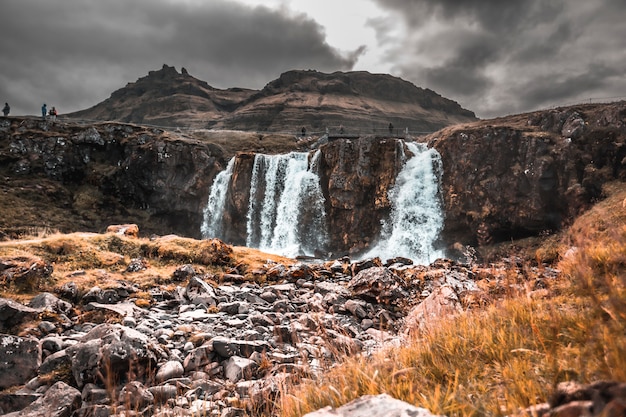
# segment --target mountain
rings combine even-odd
[[[112,93],[108,99],[88,109],[68,114],[69,117],[101,121],[116,121],[167,126],[225,129],[252,131],[299,131],[303,126],[310,132],[343,127],[353,133],[365,134],[386,131],[390,122],[397,130],[431,132],[447,126],[476,120],[474,113],[428,89],[423,89],[399,78],[388,75],[363,72],[336,72],[328,74],[310,70],[295,70],[286,72],[260,90],[238,88],[218,89],[192,76],[183,67],[180,73],[173,67],[165,65],[159,71],[150,71],[148,75]]]

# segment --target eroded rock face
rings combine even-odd
[[[19,227],[38,227],[47,224],[62,231],[102,231],[110,224],[137,223],[143,232],[166,234],[175,233],[198,238],[203,206],[206,202],[212,179],[224,166],[222,149],[214,145],[183,139],[177,134],[156,129],[112,123],[105,123],[87,127],[66,123],[49,123],[35,119],[14,119],[0,139],[0,170],[6,180],[4,186],[11,190],[20,188],[25,208],[20,219],[3,219],[2,229],[19,231]],[[56,218],[52,223],[41,215]]]
[[[589,207],[592,201],[601,197],[602,185],[609,181],[626,178],[626,102],[605,105],[588,105],[530,113],[445,129],[428,137],[431,143],[441,154],[444,171],[442,183],[446,217],[444,237],[448,242],[458,241],[471,244],[484,244],[534,235],[547,231],[559,230],[584,209]]]
[[[110,224],[136,223],[144,233],[171,234],[199,237],[205,207],[213,179],[227,164],[220,148],[155,129],[108,123],[94,126],[52,125],[36,120],[11,119],[0,131],[0,174],[7,179],[0,189],[16,190],[29,197],[24,216],[18,219],[0,218],[0,229],[6,232],[17,225],[28,226],[50,225],[63,231],[100,231]],[[444,203],[445,223],[440,244],[483,245],[558,230],[602,195],[602,185],[609,181],[626,179],[626,102],[600,105],[588,105],[530,113],[446,128],[421,140],[426,141],[440,153],[443,166],[441,193]],[[403,164],[402,154],[408,149],[399,139],[370,135],[358,138],[338,139],[319,144],[318,174],[324,201],[329,241],[324,251],[331,257],[364,253],[381,233],[381,223],[390,213],[389,193]],[[246,227],[254,153],[247,152],[237,155],[223,219],[229,226],[223,240],[240,246],[246,243]],[[41,212],[49,217],[41,220]]]

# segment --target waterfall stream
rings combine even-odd
[[[287,256],[306,255],[313,255],[316,250],[323,250],[327,242],[326,222],[323,197],[318,175],[311,168],[315,167],[314,161],[319,158],[320,151],[316,151],[309,168],[309,153],[293,152],[282,155],[271,155],[257,154],[255,158],[250,191],[250,200],[247,218],[247,246]]]
[[[293,152],[281,155],[255,154],[250,185],[250,196],[246,222],[246,246],[285,256],[312,255],[319,250],[324,250],[328,239],[324,199],[316,169],[320,153],[318,150],[313,156],[309,165],[309,154],[304,152]],[[234,162],[234,158],[229,163],[226,170],[217,175],[212,186],[208,203],[204,213],[204,222],[201,230],[203,237],[213,237],[224,238],[223,212]]]
[[[296,152],[280,155],[255,154],[251,176],[250,193],[246,218],[246,246],[290,257],[301,255],[314,255],[317,250],[325,251],[329,239],[323,196],[317,169],[321,152],[317,151],[309,160],[309,153]],[[392,207],[390,217],[383,222],[381,237],[375,246],[361,258],[380,256],[384,260],[399,256],[410,258],[416,263],[427,264],[444,255],[442,250],[435,249],[434,245],[443,227],[444,216],[439,186],[442,167],[439,153],[423,144],[405,143],[412,155],[400,154],[404,164],[389,195]],[[223,239],[228,226],[222,219],[234,165],[234,157],[225,170],[217,175],[212,185],[201,231],[204,238],[217,237]]]
[[[379,241],[363,258],[378,256],[383,260],[400,256],[412,259],[416,263],[429,264],[436,259],[444,256],[443,251],[435,249],[434,245],[443,227],[444,216],[441,195],[439,191],[440,177],[442,173],[442,165],[440,155],[435,149],[427,148],[425,144],[413,143],[405,143],[413,155],[406,161],[396,180],[395,186],[388,192],[392,207],[390,219],[383,222],[382,235]]]
[[[226,169],[217,174],[211,187],[208,202],[203,212],[203,222],[201,228],[201,233],[204,238],[213,237],[222,238],[223,234],[223,222],[222,222],[226,199],[228,187],[232,176],[235,159],[233,156],[229,162]]]

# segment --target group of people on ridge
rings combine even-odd
[[[45,120],[46,119],[46,115],[50,115],[52,120],[56,120],[56,117],[58,113],[55,107],[53,106],[48,112],[47,107],[47,105],[44,103],[41,109],[42,114],[42,118]]]
[[[41,109],[42,118],[45,120],[47,115],[51,116],[52,120],[56,120],[56,116],[59,115],[57,109],[53,106],[48,112],[47,105],[44,103]],[[9,105],[6,101],[5,104],[2,110],[4,117],[8,116],[10,112],[10,107]]]

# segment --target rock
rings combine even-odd
[[[192,265],[188,264],[186,264],[179,267],[172,273],[172,277],[174,281],[183,281],[190,278],[195,275],[196,275],[196,273]]]
[[[329,406],[314,412],[308,413],[303,417],[358,417],[362,416],[375,417],[431,417],[435,416],[426,409],[416,407],[407,403],[393,398],[386,394],[381,394],[376,396],[370,395],[363,396],[335,409]]]
[[[371,267],[360,272],[349,282],[348,287],[354,295],[366,298],[384,304],[390,304],[409,295],[403,288],[404,282],[395,274],[385,267]]]
[[[0,283],[7,285],[11,285],[20,292],[30,292],[36,290],[39,286],[41,282],[47,280],[53,272],[53,268],[51,264],[37,257],[22,257],[18,258],[4,259],[0,258]]]
[[[42,394],[30,393],[0,393],[0,411],[1,415],[5,415],[9,413],[20,411],[41,397],[42,397]]]
[[[434,289],[430,295],[408,313],[405,320],[404,331],[407,334],[412,334],[432,327],[440,320],[447,317],[458,314],[463,311],[460,300],[453,288],[449,285],[444,285]]]
[[[250,359],[244,358],[237,356],[232,356],[224,363],[224,372],[227,379],[231,382],[235,383],[243,379],[252,379],[255,375],[255,373],[258,368],[258,364]]]
[[[17,416],[32,417],[68,417],[82,405],[81,393],[76,389],[59,380],[46,391],[44,395],[19,412]]]
[[[38,369],[41,364],[41,348],[38,340],[30,338],[24,338],[16,336],[4,334],[0,334],[0,375],[3,375],[0,379],[0,390],[17,385],[23,384],[36,375]]]
[[[133,381],[125,385],[120,392],[118,400],[119,404],[128,408],[129,409],[140,410],[154,403],[154,396],[141,382]]]
[[[43,310],[56,313],[69,313],[72,307],[71,304],[58,298],[53,294],[45,292],[39,294],[32,299],[28,304],[28,306],[36,309]]]
[[[161,383],[170,379],[182,377],[184,370],[183,365],[177,361],[169,361],[160,366],[155,377],[157,382]]]
[[[113,233],[118,235],[122,235],[135,238],[138,238],[139,234],[139,227],[135,224],[124,224],[120,225],[109,225],[106,229],[106,233]]]
[[[189,280],[185,290],[185,297],[194,304],[202,304],[208,307],[217,305],[217,297],[214,288],[208,284],[201,278],[196,275]]]

